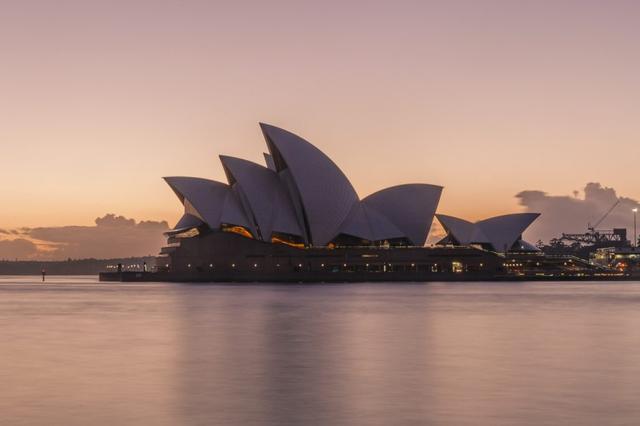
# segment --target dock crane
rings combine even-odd
[[[620,199],[616,199],[616,201],[594,225],[588,224],[586,233],[578,234],[572,234],[562,233],[560,240],[576,242],[581,244],[597,246],[601,247],[606,246],[624,246],[628,245],[625,228],[616,228],[612,230],[597,230],[598,227],[620,203]]]
[[[620,199],[617,199],[616,201],[607,211],[595,224],[596,225],[590,226],[588,224],[588,230],[592,232],[599,232],[595,230],[609,215],[620,203]]]

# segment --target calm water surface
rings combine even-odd
[[[310,285],[238,285],[100,284],[92,277],[50,277],[45,285],[31,277],[0,277],[0,424],[15,425],[353,425],[640,425],[640,283],[473,283]]]

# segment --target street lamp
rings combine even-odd
[[[634,242],[633,246],[637,248],[638,244],[637,234],[636,227],[637,220],[636,220],[638,209],[639,208],[633,208],[632,211],[634,214]]]

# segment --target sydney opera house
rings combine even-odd
[[[536,219],[537,214],[517,214],[495,217],[475,223],[436,213],[443,187],[420,183],[404,184],[382,189],[363,198],[359,197],[349,180],[336,164],[315,146],[295,134],[269,124],[260,124],[267,148],[264,165],[234,157],[220,156],[227,183],[193,177],[168,177],[164,178],[184,207],[184,215],[168,234],[168,245],[162,249],[158,263],[162,272],[177,280],[214,281],[283,281],[423,280],[493,276],[504,271],[504,253],[534,251],[535,247],[522,240],[522,232]],[[448,234],[435,245],[425,246],[435,216]]]

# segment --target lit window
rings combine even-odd
[[[228,227],[224,227],[221,229],[225,232],[235,233],[243,236],[248,238],[252,238],[253,240],[253,235],[245,228],[241,226],[226,226]]]
[[[274,236],[270,239],[272,243],[279,243],[287,245],[298,248],[303,248],[306,246],[302,243],[298,243],[290,241],[288,241],[282,238],[276,237],[278,236]]]

